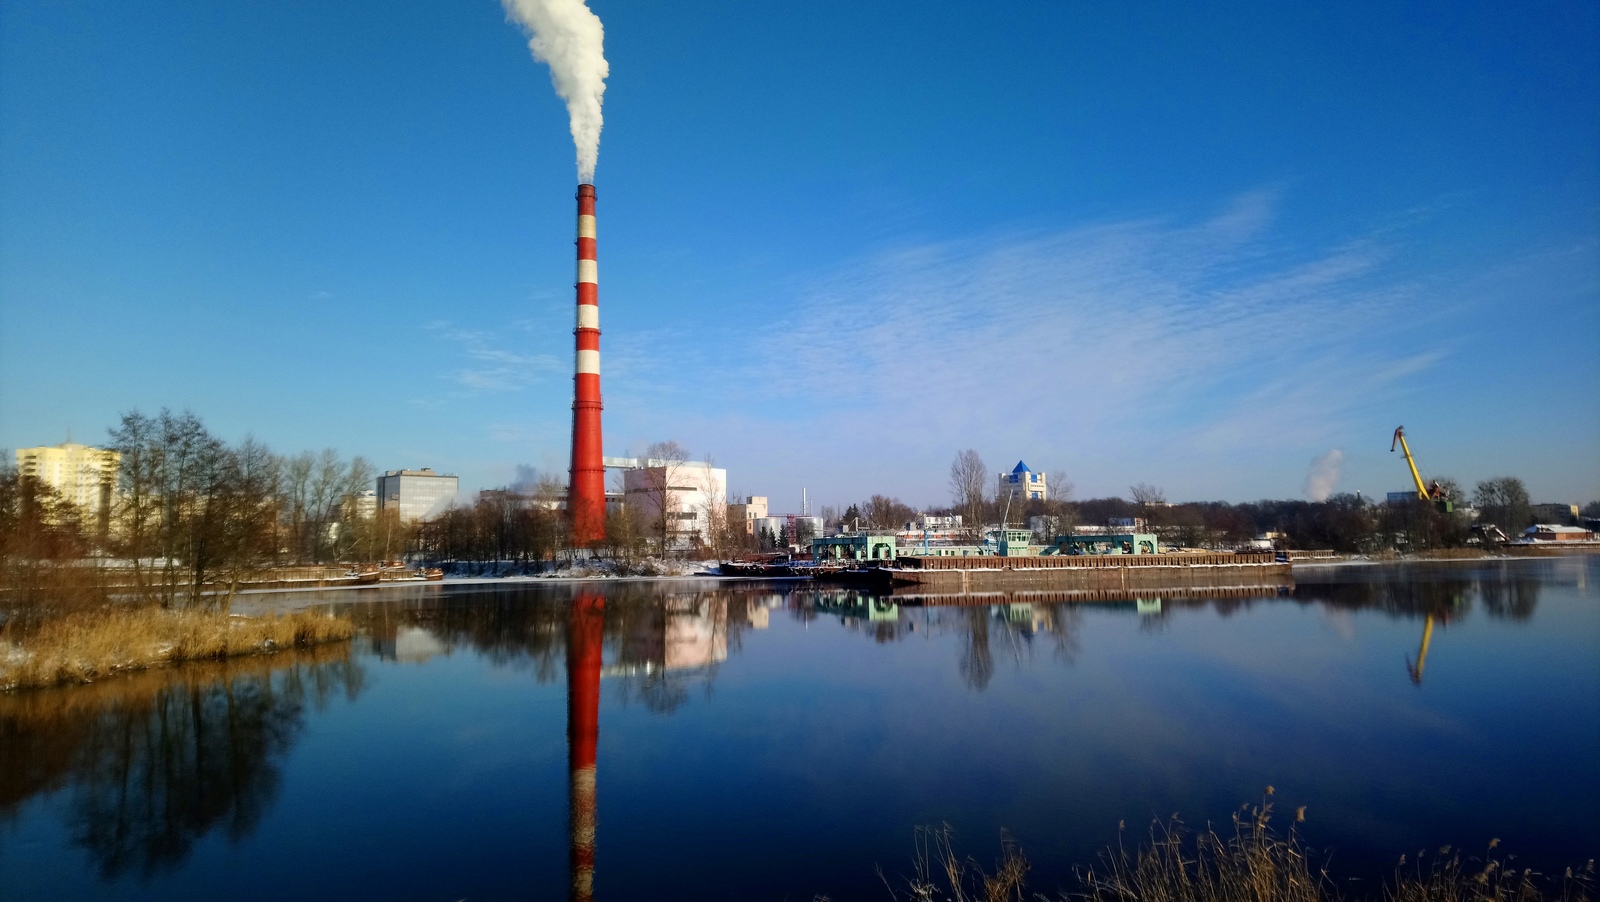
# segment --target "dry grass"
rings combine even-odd
[[[1130,852],[1121,842],[1103,852],[1100,867],[1077,871],[1077,891],[1061,891],[1056,898],[1086,902],[1337,902],[1352,898],[1341,893],[1302,840],[1295,825],[1304,821],[1304,807],[1298,809],[1286,834],[1270,826],[1274,817],[1271,786],[1260,804],[1243,806],[1233,814],[1231,835],[1189,829],[1176,817],[1152,824],[1148,841]],[[1496,840],[1482,858],[1464,858],[1447,846],[1431,857],[1422,853],[1409,864],[1403,856],[1392,881],[1379,898],[1385,902],[1586,902],[1595,899],[1595,862],[1553,876],[1511,866],[1515,857],[1496,852]],[[970,858],[961,859],[952,851],[950,827],[918,829],[915,872],[899,890],[880,872],[892,898],[924,902],[1008,902],[1049,897],[1028,893],[1024,881],[1029,864],[1014,842],[1003,836],[1001,854],[992,875]]]
[[[1269,826],[1273,817],[1272,788],[1268,787],[1268,798],[1256,805],[1243,807],[1232,815],[1233,835],[1225,837],[1212,829],[1192,831],[1176,818],[1150,826],[1150,843],[1128,853],[1121,841],[1102,855],[1102,868],[1079,872],[1080,898],[1102,902],[1193,900],[1200,902],[1320,902],[1338,898],[1324,870],[1313,866],[1293,824],[1285,836]],[[1304,807],[1295,811],[1294,823],[1304,822]]]
[[[1588,902],[1594,894],[1595,863],[1592,858],[1582,869],[1567,868],[1561,876],[1541,874],[1530,869],[1512,866],[1516,856],[1495,853],[1499,843],[1498,839],[1491,841],[1483,858],[1464,858],[1449,846],[1441,847],[1425,870],[1421,864],[1427,853],[1421,851],[1408,869],[1406,856],[1402,856],[1397,867],[1395,882],[1385,897],[1392,902],[1543,902],[1548,899],[1566,902]]]
[[[916,830],[917,851],[913,876],[903,879],[906,884],[903,897],[880,868],[879,875],[895,899],[903,898],[917,902],[944,900],[951,902],[1020,902],[1024,898],[1025,876],[1030,866],[1009,834],[1001,836],[1001,854],[993,874],[987,873],[974,860],[957,858],[951,844],[952,830],[948,824],[939,828],[923,827]]]
[[[224,658],[308,646],[351,638],[355,630],[349,619],[306,611],[273,617],[243,617],[214,612],[139,607],[77,613],[44,622],[18,644],[0,645],[0,690],[43,687],[66,683],[94,681],[120,672],[150,668],[181,661]]]

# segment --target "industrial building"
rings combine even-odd
[[[1523,534],[1524,540],[1538,542],[1590,542],[1595,540],[1595,533],[1581,527],[1547,524],[1537,524],[1527,528]]]
[[[605,465],[623,469],[626,503],[650,525],[667,521],[668,550],[684,550],[696,544],[709,542],[712,513],[726,513],[726,469],[714,467],[708,462],[624,459],[608,458]]]
[[[458,489],[458,477],[450,474],[437,474],[430,467],[417,470],[391,470],[376,479],[377,508],[383,510],[397,510],[402,521],[411,521],[436,516],[456,501]]]
[[[1581,510],[1577,504],[1540,503],[1531,506],[1531,513],[1538,522],[1559,525],[1572,525],[1578,523]]]
[[[827,533],[825,522],[822,518],[803,515],[781,515],[757,518],[751,521],[756,536],[771,535],[778,544],[803,546],[808,542]]]
[[[49,486],[81,510],[86,522],[104,524],[110,512],[112,494],[117,481],[120,459],[118,452],[68,442],[57,446],[43,446],[16,450],[15,455],[19,475]]]
[[[757,536],[755,521],[767,518],[769,514],[768,500],[767,496],[747,496],[743,502],[728,504],[728,517],[729,527],[742,528],[744,536]]]

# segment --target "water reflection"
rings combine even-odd
[[[710,694],[719,668],[747,630],[765,628],[773,609],[804,623],[826,616],[882,645],[917,635],[957,635],[960,649],[953,665],[970,690],[985,692],[1001,663],[1028,661],[1041,637],[1049,641],[1054,659],[1070,664],[1078,650],[1077,632],[1085,606],[1137,614],[1142,632],[1163,632],[1186,611],[1209,607],[1225,617],[1285,600],[1349,611],[1377,610],[1396,618],[1421,618],[1418,653],[1404,661],[1405,673],[1420,685],[1436,626],[1444,628],[1480,609],[1491,618],[1521,621],[1532,618],[1546,574],[1533,568],[1491,563],[1478,568],[1417,568],[1396,580],[1391,568],[1377,567],[1303,576],[1293,589],[1227,588],[1066,601],[1060,592],[997,592],[962,595],[904,595],[818,585],[730,591],[711,584],[669,588],[647,583],[609,585],[604,590],[605,675],[624,704],[637,702],[656,713],[670,714],[689,701],[696,690]],[[404,663],[420,663],[466,646],[500,666],[532,669],[540,683],[555,681],[568,640],[566,616],[585,591],[577,587],[540,585],[534,590],[421,595],[387,604],[340,605],[357,620],[377,656]]]
[[[689,700],[694,689],[709,690],[718,669],[745,630],[767,628],[770,608],[782,603],[776,594],[731,596],[710,586],[667,590],[649,582],[606,586],[603,613],[607,681],[614,682],[623,703],[637,701],[652,711],[670,713]],[[574,605],[602,594],[567,584],[525,591],[419,595],[381,604],[343,602],[333,607],[356,622],[363,642],[378,658],[417,665],[466,647],[500,666],[532,670],[539,683],[555,682],[569,641],[568,616]]]
[[[1070,863],[1090,860],[1115,821],[1152,811],[1219,812],[1268,781],[1318,804],[1318,834],[1368,876],[1411,840],[1450,841],[1521,831],[1520,848],[1592,846],[1592,791],[1563,785],[1539,749],[1574,749],[1592,759],[1596,670],[1573,651],[1596,623],[1579,568],[1522,562],[1465,568],[1377,567],[1307,572],[1284,594],[1188,597],[1165,593],[1078,602],[1027,592],[935,597],[879,594],[840,587],[701,583],[506,584],[328,596],[361,627],[354,649],[378,675],[357,705],[329,713],[346,742],[299,741],[315,700],[365,687],[302,659],[298,676],[251,661],[179,679],[180,670],[57,693],[54,711],[24,709],[30,697],[0,698],[0,820],[34,794],[58,793],[23,813],[18,857],[0,856],[0,873],[44,874],[26,843],[56,836],[36,822],[62,823],[107,877],[183,870],[153,885],[165,895],[200,895],[222,869],[253,867],[265,882],[286,852],[322,876],[307,896],[494,898],[565,883],[570,899],[648,895],[651,884],[678,883],[687,899],[707,872],[746,899],[870,896],[871,862],[898,860],[911,824],[951,819],[973,833],[1013,827],[1038,851],[1041,890]],[[345,829],[392,853],[355,863],[338,850]],[[198,838],[251,834],[247,848],[214,858]],[[606,810],[599,811],[600,719],[606,719]],[[80,896],[139,895],[133,880]],[[360,803],[337,805],[324,789],[344,785]],[[262,898],[293,894],[262,882]],[[602,837],[606,875],[596,883]]]
[[[593,898],[597,824],[597,779],[596,768],[599,727],[599,703],[603,650],[605,603],[599,595],[579,595],[570,608],[567,625],[568,650],[567,655],[567,716],[569,799],[569,898],[578,902]]]
[[[145,879],[181,865],[198,839],[217,829],[235,843],[250,835],[279,792],[281,764],[303,729],[307,704],[320,708],[335,694],[353,698],[363,689],[364,670],[351,660],[348,645],[317,650],[152,671],[92,685],[0,696],[0,815],[12,816],[31,796],[62,790],[68,791],[67,823],[73,844],[87,851],[104,879],[135,873]]]

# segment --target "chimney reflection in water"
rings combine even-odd
[[[604,602],[602,596],[581,594],[574,601],[567,625],[567,654],[568,700],[570,881],[569,898],[573,900],[593,899],[596,829],[596,758],[604,612]]]

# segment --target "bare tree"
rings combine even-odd
[[[976,450],[968,449],[958,453],[951,464],[949,480],[953,504],[963,517],[966,531],[975,535],[981,535],[983,529],[987,495],[989,488],[989,470]]]
[[[1073,501],[1075,486],[1067,477],[1064,471],[1051,471],[1048,477],[1049,493],[1042,506],[1048,527],[1040,532],[1039,538],[1046,542],[1053,542],[1057,537],[1071,533],[1078,523],[1077,508]]]
[[[865,502],[858,505],[859,511],[869,524],[875,528],[899,530],[916,517],[916,511],[897,498],[881,495],[873,495]]]
[[[1163,504],[1167,501],[1164,492],[1161,488],[1145,483],[1139,483],[1130,487],[1130,491],[1133,501],[1137,504],[1143,506],[1155,504]]]
[[[689,458],[689,451],[674,440],[655,442],[647,448],[635,493],[644,503],[644,511],[649,519],[648,525],[656,535],[659,554],[665,558],[670,548],[675,518],[685,512],[676,510],[672,492],[681,488],[675,485],[683,465]]]
[[[1527,527],[1534,520],[1529,495],[1522,481],[1518,477],[1502,476],[1478,482],[1473,500],[1480,511],[1480,522],[1495,524],[1508,534],[1514,535]]]
[[[1150,484],[1141,482],[1129,487],[1134,502],[1138,507],[1140,516],[1145,520],[1148,526],[1154,526],[1159,518],[1157,515],[1158,509],[1166,507],[1166,496],[1161,488]]]
[[[309,451],[284,459],[282,468],[283,478],[284,506],[283,516],[287,519],[289,544],[294,562],[302,562],[307,559],[308,537],[308,521],[312,504],[312,493],[311,486],[316,459]]]
[[[719,560],[725,557],[734,543],[733,526],[728,515],[728,507],[726,495],[719,490],[715,481],[708,478],[703,488],[704,496],[701,513],[704,518],[706,544],[711,556]],[[709,455],[705,461],[708,468],[715,467],[714,461]],[[742,531],[743,523],[737,526]]]

